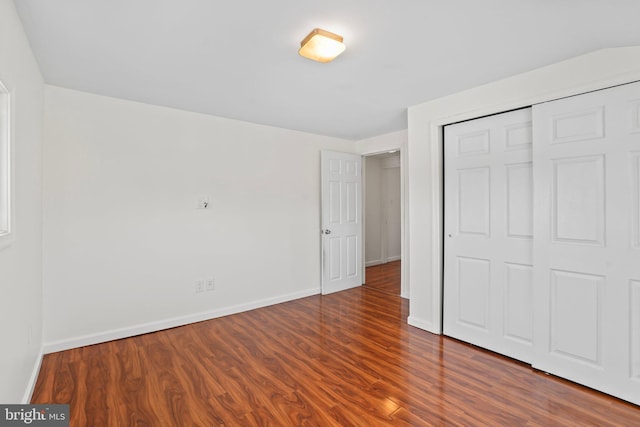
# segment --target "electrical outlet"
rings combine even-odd
[[[211,279],[207,279],[206,282],[205,287],[206,291],[213,291],[215,288],[215,282],[213,278],[209,278]]]
[[[195,293],[200,293],[204,292],[205,288],[204,280],[197,280],[195,283]]]

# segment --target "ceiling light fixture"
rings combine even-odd
[[[309,33],[301,42],[301,47],[298,52],[303,57],[324,63],[332,61],[345,50],[345,46],[343,43],[343,37],[333,33],[320,29],[316,28]]]

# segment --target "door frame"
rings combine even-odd
[[[600,50],[449,96],[409,108],[408,115],[409,130],[408,149],[411,153],[408,163],[409,172],[408,179],[410,200],[409,219],[414,236],[409,244],[411,251],[408,255],[410,262],[410,290],[411,294],[409,324],[436,334],[442,334],[443,273],[444,201],[443,127],[449,124],[530,106],[536,104],[628,83],[640,80],[640,46]]]
[[[384,176],[381,177],[382,185],[379,189],[381,203],[377,206],[380,211],[380,253],[380,257],[371,264],[366,261],[366,251],[364,252],[365,256],[364,266],[366,271],[366,267],[396,261],[401,259],[400,255],[392,257],[395,259],[390,259],[388,246],[389,242],[388,235],[388,209],[385,209],[385,203],[388,199],[389,189],[385,181]],[[381,174],[384,175],[387,170],[394,169],[398,169],[398,174],[401,174],[399,162],[400,155],[399,150],[391,150],[378,154],[374,154],[363,156],[363,245],[366,249],[366,215],[367,211],[366,202],[366,191],[367,187],[366,182],[367,172],[365,172],[366,168],[366,162],[367,158],[377,157],[382,154],[397,153],[398,161],[398,166],[386,167],[382,166],[380,169]],[[398,195],[401,191],[400,183],[398,186]],[[398,228],[398,233],[401,237],[401,228]],[[397,201],[401,206],[402,200]],[[380,157],[381,160],[387,157]]]
[[[408,214],[409,214],[407,193],[407,173],[406,175],[408,161],[407,154],[407,146],[405,134],[403,132],[388,135],[394,137],[384,142],[382,146],[370,146],[365,143],[362,150],[356,152],[364,157],[362,158],[386,153],[390,151],[398,151],[400,154],[400,180],[401,228],[400,232],[401,236],[401,298],[410,299],[409,274],[409,261]],[[366,235],[364,231],[366,228],[365,219],[366,199],[365,201],[366,187],[366,170],[365,163],[363,160],[363,227],[362,250],[364,255]],[[363,282],[365,279],[365,264],[363,261],[362,272]]]

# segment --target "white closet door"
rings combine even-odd
[[[533,106],[535,212],[534,219],[534,284],[534,367],[636,403],[640,405],[640,84],[636,83]]]
[[[445,199],[444,334],[451,336],[529,363],[532,352],[532,257],[533,211],[531,109],[524,109],[452,125],[445,127]]]

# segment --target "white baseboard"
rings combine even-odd
[[[31,400],[40,370],[43,358],[44,352],[42,346],[38,355],[35,363],[24,394],[22,401],[23,404],[29,404]]]
[[[293,293],[223,308],[211,311],[203,312],[135,325],[77,337],[45,343],[43,346],[43,353],[46,354],[110,341],[162,330],[243,312],[319,294],[320,290],[319,287]]]
[[[420,319],[410,316],[409,315],[407,322],[409,325],[425,330],[425,331],[439,335],[441,335],[440,331],[436,331],[432,322],[423,320],[424,319]]]
[[[387,262],[390,262],[397,261],[401,260],[401,256],[399,255],[397,256],[392,256],[387,258]]]

